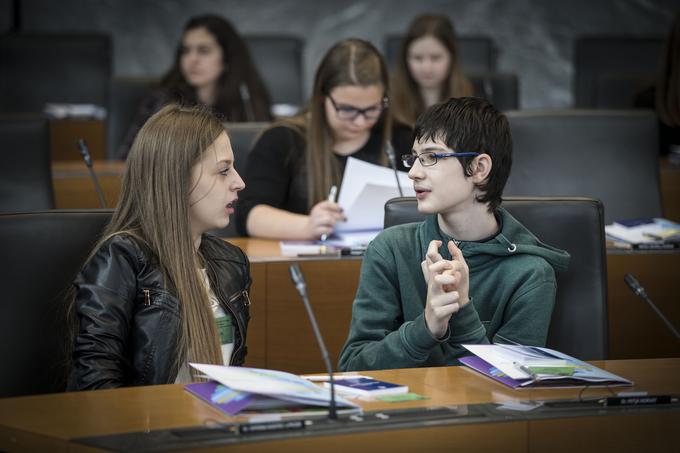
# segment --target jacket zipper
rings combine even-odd
[[[226,307],[236,322],[238,327],[241,340],[239,348],[233,351],[230,362],[231,362],[240,350],[245,347],[245,338],[244,327],[242,326],[239,318],[229,304],[235,300],[239,296],[244,293],[246,294],[247,305],[250,306],[250,301],[246,290],[239,291],[225,300],[222,290],[218,284],[213,289],[218,297],[222,305]],[[213,277],[212,281],[216,281],[214,269],[212,267],[209,262],[206,262],[206,268],[210,270],[209,274]]]
[[[151,305],[150,290],[148,289],[143,289],[144,295],[144,304],[145,306],[149,306]]]

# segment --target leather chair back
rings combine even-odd
[[[289,35],[246,35],[244,38],[250,50],[253,61],[270,93],[273,104],[284,104],[299,106],[304,102],[303,85],[303,72],[302,63],[304,43],[302,39]]]
[[[652,112],[640,110],[557,110],[553,111],[514,111],[506,113],[511,129],[514,146],[512,170],[504,191],[507,196],[580,196],[600,199],[604,203],[606,224],[618,220],[643,217],[658,217],[662,215],[658,158],[658,121]]]
[[[3,365],[0,375],[0,397],[5,397],[64,391],[66,382],[66,331],[65,314],[67,306],[67,294],[76,275],[111,217],[112,210],[53,210],[40,212],[0,214],[0,249],[4,255],[0,274],[0,284],[3,289],[3,296],[0,303],[0,361]]]
[[[43,116],[25,114],[23,115],[0,115],[0,212],[40,210],[54,208],[54,200],[50,156],[48,122]]]
[[[151,92],[153,88],[158,85],[160,79],[153,77],[113,77],[111,83],[111,101],[108,115],[107,138],[107,148],[109,158],[118,158],[122,154],[119,149],[127,133],[135,119],[141,103],[145,96]],[[125,152],[129,151],[125,148]]]
[[[540,198],[506,197],[501,205],[543,242],[567,251],[571,257],[568,271],[556,273],[558,290],[547,341],[547,346],[584,360],[595,360],[606,359],[608,350],[607,285],[605,240],[602,204],[597,200],[585,198]],[[395,225],[423,220],[424,216],[418,212],[416,199],[412,197],[390,199],[385,206],[385,228]]]
[[[270,123],[262,122],[251,122],[249,123],[225,123],[224,125],[229,136],[234,154],[235,164],[236,169],[243,177],[247,165],[248,157],[250,151],[260,133],[268,127]],[[213,230],[209,233],[222,237],[240,237],[236,227],[235,219],[232,215],[229,225],[225,228]]]
[[[492,38],[488,36],[457,36],[457,42],[459,53],[459,60],[465,74],[485,73],[494,72],[496,69],[497,56],[498,52]],[[385,39],[385,56],[389,67],[394,68],[398,57],[402,39],[402,35],[388,35]]]
[[[42,112],[46,103],[82,103],[95,104],[109,109],[109,99],[110,81],[112,70],[112,40],[108,34],[10,34],[0,38],[0,112]]]
[[[574,46],[574,105],[578,108],[596,108],[599,96],[597,91],[600,78],[604,76],[613,75],[654,79],[657,72],[665,41],[663,36],[587,36],[576,39]],[[630,92],[624,90],[619,93],[625,101],[632,96]],[[614,102],[610,97],[609,103]]]
[[[477,73],[469,75],[469,78],[474,87],[475,95],[485,98],[490,102],[499,110],[504,111],[517,109],[519,105],[518,80],[516,74],[502,73]]]

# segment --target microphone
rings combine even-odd
[[[239,93],[244,106],[246,118],[247,122],[255,122],[255,116],[252,103],[249,88],[245,82],[239,85]]]
[[[646,301],[653,310],[657,315],[666,325],[676,338],[680,341],[680,334],[675,328],[670,321],[663,314],[659,309],[652,301],[647,294],[644,288],[640,284],[636,278],[632,274],[628,273],[624,275],[624,280],[628,287],[639,297]]]
[[[317,341],[319,346],[326,366],[329,379],[331,396],[328,419],[337,419],[334,379],[332,367],[328,352],[319,329],[318,325],[310,304],[306,288],[306,284],[301,270],[298,264],[292,264],[289,268],[292,280],[302,300],[305,307]]]
[[[400,197],[404,197],[403,193],[398,175],[396,160],[394,149],[389,139],[385,144],[385,153],[386,153],[391,166],[394,172],[395,177]]]
[[[96,191],[98,196],[99,202],[101,208],[106,208],[106,204],[101,187],[98,180],[93,168],[92,160],[86,143],[84,139],[79,139],[78,144],[79,151],[89,171],[90,176],[94,183]]]

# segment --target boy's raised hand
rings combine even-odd
[[[453,258],[451,261],[445,259],[437,252],[441,245],[441,241],[431,241],[428,247],[426,258],[421,264],[424,277],[428,285],[427,299],[425,310],[425,320],[429,330],[435,338],[442,338],[446,333],[451,316],[469,302],[468,293],[469,282],[468,267],[459,248],[450,240],[447,246]]]

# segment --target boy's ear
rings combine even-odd
[[[477,184],[481,184],[486,180],[489,175],[492,168],[492,159],[488,154],[484,153],[476,157],[475,158],[472,165],[472,174],[473,182]]]

